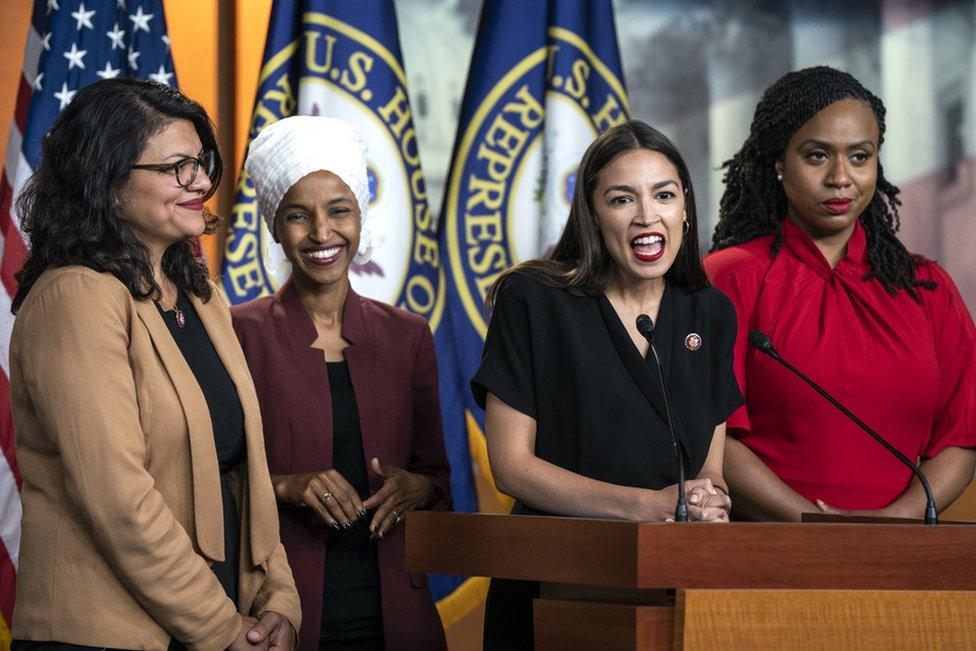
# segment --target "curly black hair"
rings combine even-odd
[[[879,130],[879,148],[884,139],[886,111],[882,101],[850,74],[824,65],[787,73],[767,88],[758,103],[748,137],[739,151],[723,164],[725,189],[720,204],[719,220],[712,238],[712,251],[743,243],[761,236],[773,234],[772,252],[777,254],[783,243],[782,221],[787,214],[787,200],[781,184],[776,179],[775,163],[782,155],[791,136],[818,112],[837,101],[852,99],[866,103],[875,115]],[[879,159],[876,193],[859,218],[867,238],[867,258],[871,271],[866,278],[877,278],[891,296],[903,289],[918,301],[917,287],[933,289],[936,283],[916,278],[916,269],[925,260],[909,252],[896,236],[899,225],[899,189],[886,179]]]
[[[10,307],[15,314],[38,278],[47,269],[72,265],[80,265],[116,276],[137,299],[158,298],[160,289],[153,276],[149,252],[119,212],[116,198],[149,139],[173,121],[184,118],[193,124],[203,146],[215,158],[210,197],[217,188],[222,164],[212,123],[202,107],[166,84],[132,78],[107,79],[83,88],[59,116],[43,140],[41,164],[28,181],[16,201],[22,229],[29,237],[29,250],[23,268],[15,275],[19,287]],[[185,239],[171,245],[163,254],[162,271],[182,291],[189,291],[206,301],[212,297],[212,288],[206,263],[196,258],[192,241]],[[207,234],[215,231],[216,217],[205,212]]]

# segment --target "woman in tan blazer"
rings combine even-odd
[[[210,283],[205,265],[194,257],[192,239],[213,228],[202,207],[217,185],[221,165],[210,121],[200,106],[164,84],[119,78],[85,87],[60,116],[45,139],[42,163],[22,193],[18,207],[31,243],[12,308],[17,315],[11,343],[11,398],[23,484],[23,531],[13,627],[14,649],[100,647],[135,649],[293,648],[301,620],[297,594],[279,537],[275,501],[266,464],[259,407],[243,354],[233,332],[228,309]]]

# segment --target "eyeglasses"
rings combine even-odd
[[[198,157],[188,157],[172,163],[150,164],[138,164],[130,166],[134,169],[150,170],[165,173],[175,173],[177,184],[188,190],[196,179],[199,170],[202,166],[205,173],[212,183],[215,177],[215,157],[213,152],[208,152]]]

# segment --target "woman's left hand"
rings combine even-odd
[[[246,639],[250,644],[265,646],[270,650],[287,651],[295,651],[297,640],[297,635],[289,620],[279,613],[274,611],[266,611],[261,614],[258,622],[246,633]]]
[[[822,513],[841,516],[852,517],[862,516],[873,517],[905,517],[890,513],[887,509],[867,510],[844,510],[831,506],[819,499],[814,501],[818,508]]]
[[[370,472],[384,479],[383,487],[363,502],[364,509],[376,509],[369,526],[372,537],[381,538],[403,518],[406,512],[423,506],[430,502],[433,491],[433,484],[424,476],[391,466],[382,465],[375,456],[369,463]]]

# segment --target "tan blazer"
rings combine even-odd
[[[200,387],[152,301],[138,301],[112,276],[76,266],[46,271],[32,288],[17,317],[10,344],[11,398],[20,467],[24,478],[22,536],[13,628],[13,638],[127,649],[166,649],[171,636],[192,648],[217,649],[228,647],[240,630],[242,614],[278,611],[300,629],[300,608],[294,584],[279,538],[276,505],[266,463],[260,413],[253,385],[226,306],[216,291],[208,304],[190,297],[217,353],[236,386],[244,413],[248,461],[237,471],[235,484],[242,515],[239,604],[231,604],[208,564],[223,559],[223,526],[218,464],[209,411]]]

